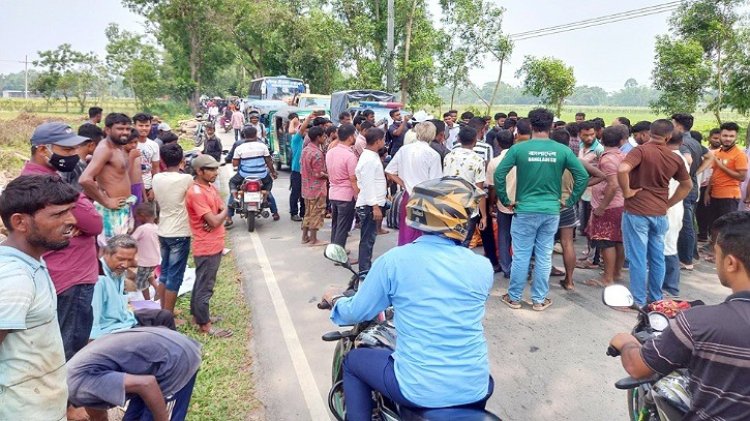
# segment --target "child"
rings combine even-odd
[[[158,228],[155,222],[156,218],[156,213],[153,204],[147,203],[141,203],[135,209],[135,217],[139,224],[132,234],[137,243],[138,251],[137,257],[138,267],[136,278],[136,289],[142,292],[145,300],[150,300],[149,285],[154,287],[156,292],[157,286],[153,273],[155,269],[160,263],[160,246],[157,232]],[[154,301],[159,299],[158,294],[155,292]]]

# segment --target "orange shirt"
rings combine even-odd
[[[190,228],[193,235],[193,256],[210,256],[223,252],[224,246],[225,229],[223,223],[209,231],[204,230],[204,221],[203,216],[209,213],[216,214],[225,206],[216,188],[212,184],[204,185],[194,182],[188,189],[186,195],[186,205],[189,221]]]
[[[740,187],[742,180],[738,180],[731,177],[714,163],[711,181],[711,197],[721,199],[739,199],[741,196]],[[744,170],[748,170],[748,164],[746,155],[736,145],[727,151],[720,149],[714,152],[715,159],[720,160],[727,167],[735,171]]]

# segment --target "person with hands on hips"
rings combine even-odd
[[[483,409],[494,388],[489,371],[488,352],[482,323],[487,299],[493,282],[493,268],[487,259],[460,245],[466,234],[469,216],[475,212],[480,197],[485,193],[459,177],[445,177],[423,182],[415,187],[407,205],[407,225],[425,233],[412,243],[392,249],[374,261],[372,268],[354,296],[346,298],[331,290],[322,298],[332,306],[331,320],[338,325],[349,325],[372,319],[381,311],[390,306],[394,307],[394,324],[399,338],[395,351],[383,348],[356,348],[349,352],[344,361],[343,387],[346,398],[347,419],[354,421],[371,420],[372,410],[371,391],[376,390],[401,406],[420,408],[467,407]],[[459,313],[463,317],[451,317]]]

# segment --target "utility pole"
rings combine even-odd
[[[387,92],[393,92],[394,86],[394,9],[394,0],[387,0],[387,63],[386,86]]]
[[[25,55],[25,61],[24,59],[25,68],[25,72],[24,99],[28,99],[28,55]]]

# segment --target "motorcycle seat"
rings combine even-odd
[[[403,421],[501,421],[501,419],[492,413],[483,410],[462,408],[437,408],[433,409],[421,408],[414,408],[400,407],[399,410],[400,419]]]

